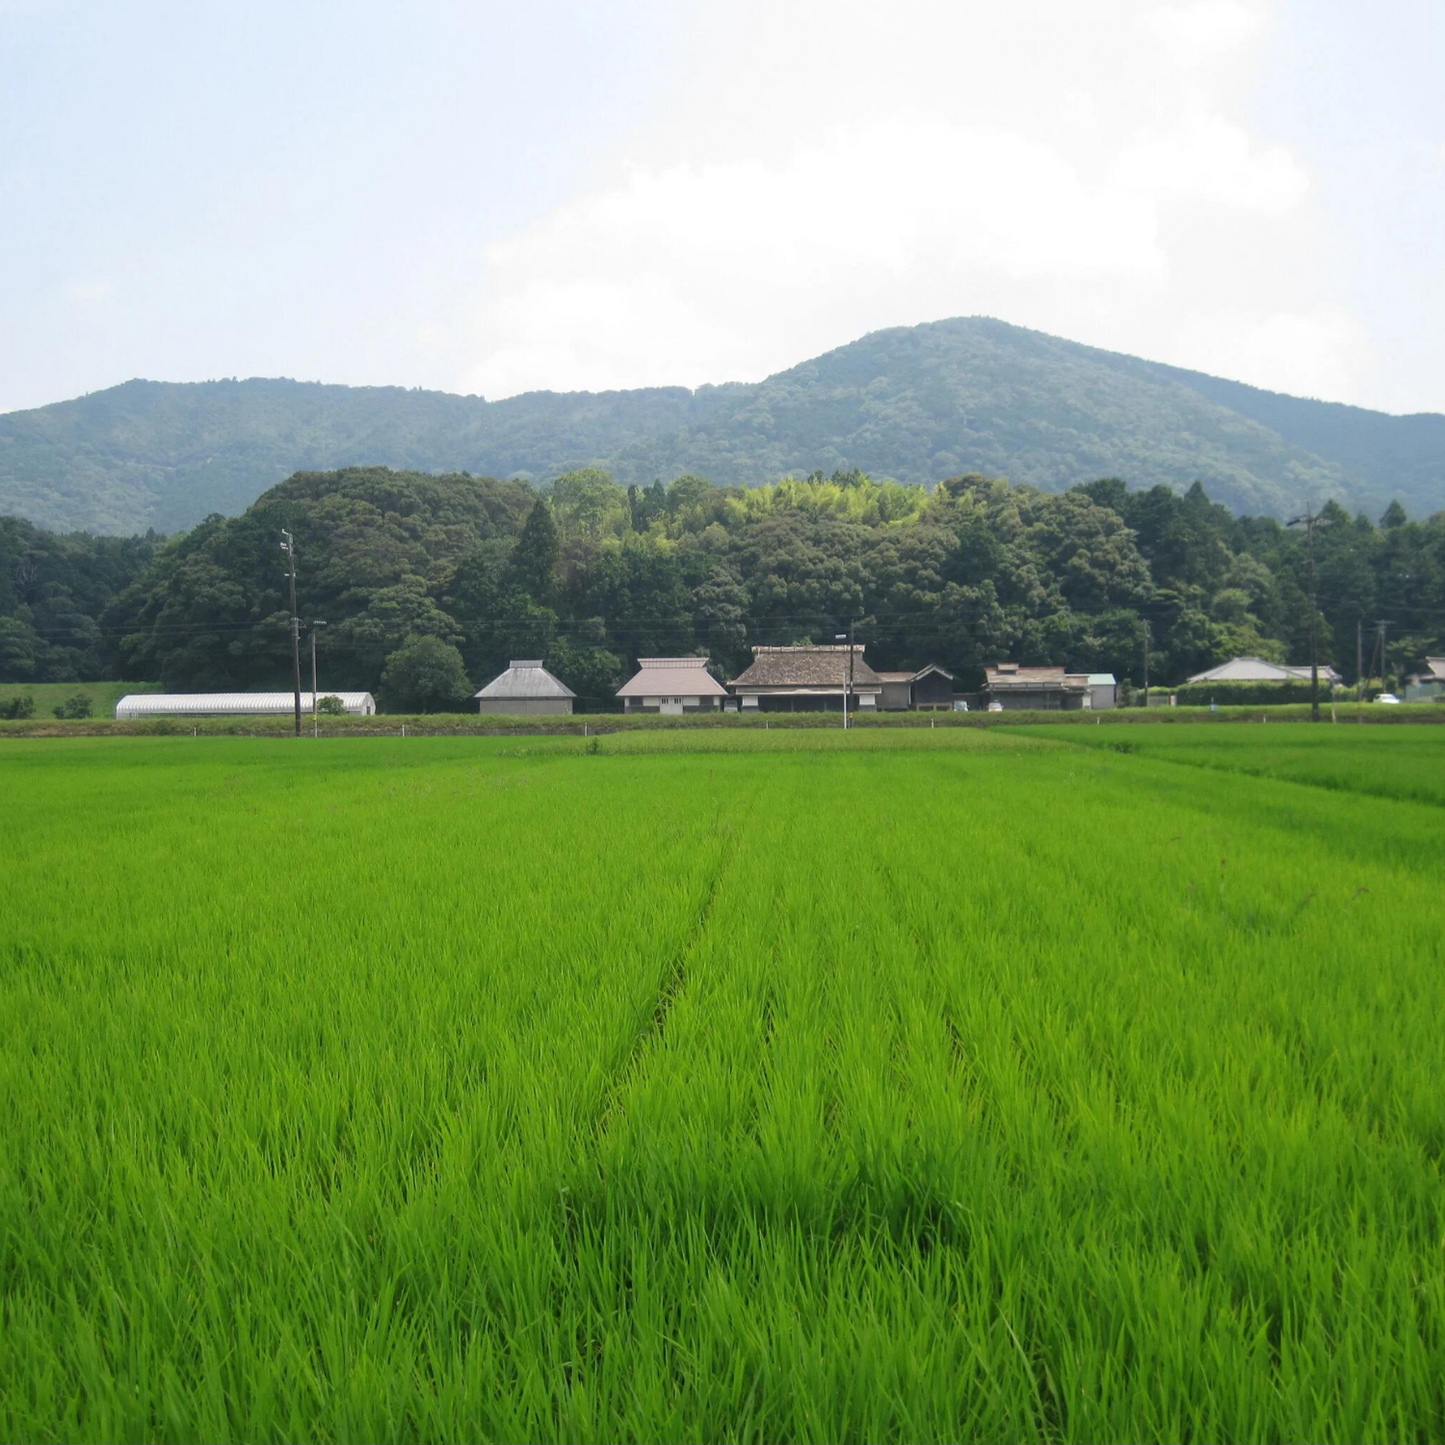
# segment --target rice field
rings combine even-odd
[[[0,761],[8,845],[0,889],[0,1436],[7,1440],[1437,1440],[1445,1437],[1445,902],[1445,729],[1240,726],[1125,729],[1131,752],[1100,745],[1110,730],[633,734],[598,739],[89,739],[6,742]]]

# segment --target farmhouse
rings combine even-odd
[[[1214,668],[1189,677],[1186,685],[1216,682],[1245,683],[1309,683],[1312,671],[1308,665],[1282,665],[1254,657],[1236,657]],[[1320,680],[1328,685],[1335,685],[1341,682],[1340,675],[1329,665],[1321,665],[1318,670]]]
[[[479,712],[485,714],[536,715],[567,714],[572,713],[575,694],[545,669],[543,660],[512,660],[508,669],[473,695],[479,704]]]
[[[1088,675],[1088,685],[1091,698],[1090,706],[1094,709],[1111,709],[1117,706],[1117,681],[1112,673],[1094,673]]]
[[[1061,666],[1030,667],[1008,662],[985,668],[987,692],[991,702],[997,701],[1005,710],[1025,709],[1038,710],[1074,710],[1093,707],[1090,674],[1069,673]]]
[[[1445,657],[1426,657],[1426,671],[1410,675],[1406,680],[1404,701],[1445,700]]]
[[[880,670],[876,673],[882,684],[882,690],[877,706],[885,710],[950,710],[953,703],[953,675],[935,664],[931,664],[919,670]]]
[[[293,715],[295,706],[295,692],[269,692],[263,693],[144,694],[127,694],[117,703],[115,716],[118,720],[170,716],[214,717],[227,716]],[[338,699],[348,715],[373,715],[376,711],[374,697],[368,692],[323,692],[318,695],[322,701],[329,697]],[[312,693],[307,691],[300,694],[302,711],[309,714],[313,709]]]
[[[754,662],[737,678],[728,684],[745,710],[776,711],[841,711],[846,689],[849,693],[849,708],[875,709],[884,685],[876,672],[863,660],[863,644],[849,646],[753,647]]]
[[[639,671],[618,690],[617,697],[623,700],[626,713],[679,714],[720,710],[728,695],[726,689],[707,672],[704,658],[694,656],[677,658],[638,658]]]

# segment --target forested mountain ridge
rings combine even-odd
[[[973,470],[1060,492],[1089,476],[1118,476],[1135,490],[1162,483],[1182,492],[1196,479],[1233,511],[1279,515],[1328,498],[1376,513],[1397,496],[1416,515],[1445,507],[1445,416],[1399,417],[1294,398],[1078,344],[984,318],[964,318],[875,333],[757,383],[594,393],[531,393],[499,401],[392,387],[358,388],[262,379],[181,384],[135,381],[70,401],[0,416],[0,509],[56,530],[84,529],[115,534],[188,528],[210,513],[235,514],[294,471],[361,465],[545,480],[582,465],[603,465],[624,485],[697,472],[720,484],[754,485],[816,470],[854,470],[925,484]]]

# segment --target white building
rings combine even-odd
[[[719,710],[729,693],[706,670],[704,658],[694,656],[678,658],[638,658],[639,671],[618,690],[617,697],[623,700],[626,713],[678,714]]]
[[[1111,709],[1117,706],[1117,683],[1114,675],[1110,673],[1096,673],[1087,675],[1090,698],[1089,706],[1094,709]]]
[[[196,717],[285,715],[294,713],[295,696],[293,692],[250,693],[140,694],[125,695],[117,704],[115,717],[120,720],[164,716],[192,716]],[[337,698],[348,715],[373,715],[376,711],[374,697],[368,692],[321,692],[320,699]],[[309,716],[313,708],[312,693],[306,690],[300,694],[302,711]]]

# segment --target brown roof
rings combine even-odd
[[[1088,687],[1088,674],[1068,674],[1063,666],[1021,666],[1009,663],[985,668],[988,689],[992,691],[1027,690],[1069,690]]]
[[[902,683],[911,682],[916,675],[913,671],[877,670],[877,676],[883,683]]]
[[[729,686],[751,688],[842,688],[848,679],[848,645],[807,647],[753,647],[754,662]],[[863,644],[853,646],[853,686],[877,690],[881,683],[879,676],[863,659]]]
[[[617,691],[617,697],[673,695],[682,696],[727,696],[726,690],[706,671],[706,658],[694,656],[679,658],[638,658],[640,670]]]

